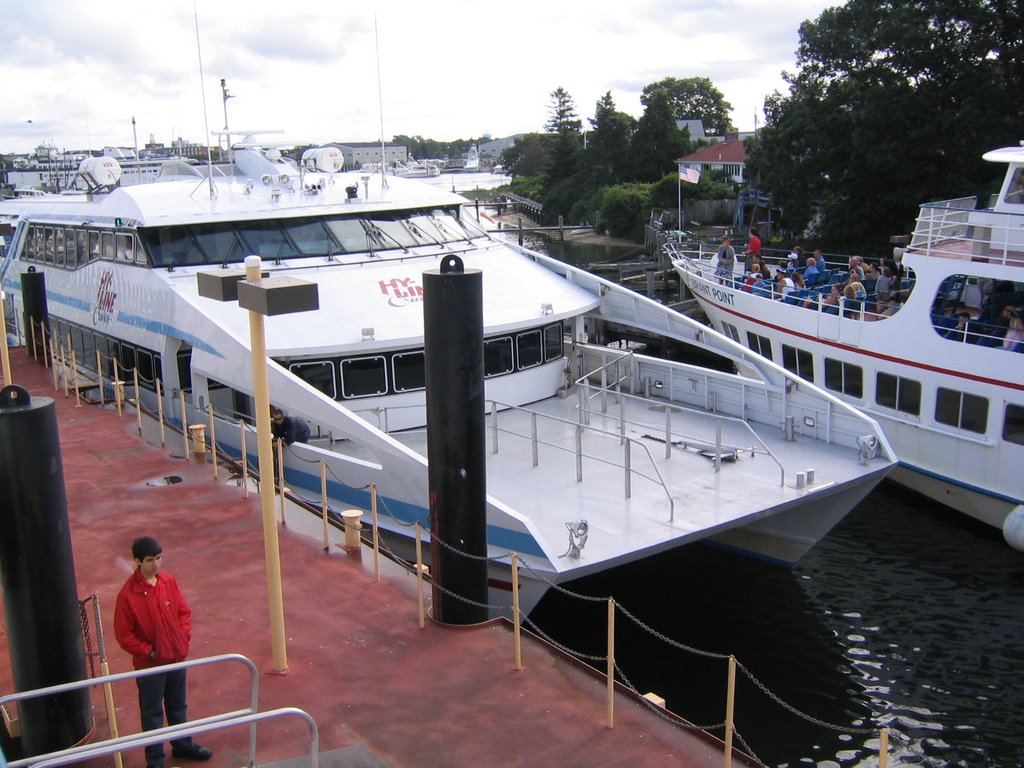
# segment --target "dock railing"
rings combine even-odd
[[[8,704],[90,688],[180,670],[230,662],[242,663],[250,672],[250,695],[248,707],[201,718],[182,724],[126,736],[119,736],[94,744],[88,744],[8,762],[8,768],[19,768],[32,765],[58,765],[116,753],[128,748],[143,746],[169,739],[215,730],[226,725],[249,724],[249,766],[255,766],[256,732],[256,720],[268,717],[271,713],[262,713],[259,718],[253,718],[258,712],[259,675],[254,663],[242,654],[223,654],[214,656],[190,660],[144,669],[112,674],[21,692],[0,696],[0,707]],[[310,720],[316,740],[316,725]],[[315,768],[316,752],[311,768]]]

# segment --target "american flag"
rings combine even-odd
[[[680,170],[679,175],[680,180],[695,184],[699,183],[700,175],[700,171],[694,168],[686,168]]]

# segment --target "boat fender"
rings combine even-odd
[[[1008,514],[1004,521],[1002,528],[1004,537],[1008,544],[1016,550],[1024,552],[1024,505],[1018,505]]]

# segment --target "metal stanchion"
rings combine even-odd
[[[181,413],[181,424],[184,447],[184,461],[189,461],[190,455],[190,451],[188,435],[188,425],[186,407],[186,399],[184,390],[179,390]]]
[[[424,571],[424,567],[422,559],[421,525],[418,521],[415,525],[415,533],[416,537],[415,541],[416,561],[418,610],[419,616],[418,620],[420,629],[425,628],[424,593],[423,577]]]
[[[217,449],[215,425],[214,409],[212,404],[208,404],[207,409],[209,422],[210,442],[211,456],[213,468],[213,477],[215,480],[219,479]]]
[[[608,601],[607,642],[607,666],[606,670],[607,680],[607,723],[609,728],[614,727],[614,674],[615,664],[614,641],[615,603],[610,597]]]
[[[161,447],[165,447],[166,443],[164,411],[161,380],[158,377],[155,382],[157,398],[158,412],[158,420],[160,436],[160,441]]]
[[[522,669],[521,636],[521,620],[519,596],[518,573],[518,556],[514,551],[511,555],[511,564],[513,607],[514,641],[514,656],[515,658],[514,667],[517,671]]]
[[[326,465],[326,460],[320,460],[320,475],[322,506],[323,544],[324,552],[329,551],[329,535],[328,512],[327,484]]]
[[[373,533],[374,566],[375,580],[379,582],[381,578],[380,561],[380,552],[379,535],[377,506],[378,502],[378,494],[376,484],[371,484],[370,488],[371,492],[371,510]]]
[[[736,669],[736,658],[730,654],[728,663],[727,698],[725,725],[724,756],[724,768],[730,768],[732,764],[732,749],[734,730],[734,714]]]
[[[248,473],[247,444],[246,434],[247,436],[247,429],[244,420],[239,421],[241,431],[240,442],[242,474],[241,480],[244,491],[244,498],[249,498]]]
[[[277,482],[279,493],[279,517],[282,525],[286,525],[285,512],[285,491],[284,464],[284,444],[283,440],[276,440],[277,469]]]
[[[105,405],[105,398],[103,384],[102,361],[102,355],[100,350],[96,350],[96,364],[99,400],[101,406]]]

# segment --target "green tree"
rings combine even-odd
[[[544,144],[544,138],[541,134],[531,133],[517,139],[513,145],[503,150],[501,161],[505,168],[507,173],[514,177],[539,177],[543,173],[546,161],[546,148]]]
[[[679,130],[668,97],[663,91],[655,90],[649,96],[644,114],[639,120],[631,141],[630,152],[630,168],[632,180],[643,182],[656,182],[676,166],[676,160],[690,150],[688,132]]]
[[[551,103],[549,107],[549,119],[544,128],[548,132],[547,149],[547,161],[545,169],[545,194],[543,198],[545,217],[550,221],[568,214],[575,202],[586,193],[582,179],[578,178],[581,168],[582,146],[581,122],[577,115],[572,97],[560,86],[551,95]]]
[[[694,119],[702,119],[706,133],[710,135],[723,135],[733,129],[729,116],[731,105],[709,78],[703,77],[675,78],[668,77],[644,87],[641,97],[641,103],[646,106],[654,93],[661,92],[668,98],[673,114],[677,120]]]
[[[590,119],[592,130],[588,133],[583,161],[587,172],[588,186],[597,187],[620,183],[626,180],[628,165],[627,161],[629,144],[637,121],[631,116],[616,109],[611,93],[607,92],[596,104],[594,117]]]
[[[799,231],[820,212],[818,233],[828,248],[883,252],[890,235],[909,231],[919,202],[993,189],[994,171],[979,159],[985,150],[1017,141],[1024,111],[1024,18],[1019,3],[1003,0],[850,0],[843,6],[826,10],[815,20],[801,24],[796,75],[787,75],[789,94],[775,94],[766,101],[767,126],[750,148],[751,169],[786,212],[788,226]]]

